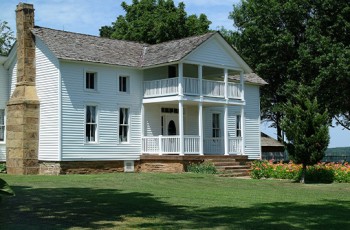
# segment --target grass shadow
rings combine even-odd
[[[336,229],[345,229],[349,225],[350,201],[341,202],[334,200],[325,200],[320,204],[307,204],[284,202],[261,203],[253,206],[242,208],[243,207],[226,206],[202,208],[199,206],[179,206],[165,202],[149,193],[130,192],[126,193],[120,190],[112,189],[66,188],[36,188],[20,186],[12,186],[17,196],[6,200],[1,204],[0,215],[1,229],[39,229],[43,228],[56,229],[82,228],[87,229],[117,229],[121,227],[134,228],[163,229],[201,229],[205,228],[234,229]],[[237,196],[231,199],[239,199]]]
[[[13,186],[13,188],[16,192],[16,196],[3,202],[0,212],[1,228],[10,229],[38,229],[38,227],[50,226],[49,229],[86,228],[92,229],[111,228],[116,227],[115,222],[123,222],[125,217],[139,217],[156,218],[160,216],[166,216],[171,219],[175,218],[185,218],[184,208],[179,206],[170,205],[155,198],[151,194],[134,192],[130,193],[125,193],[115,189],[64,188],[33,188],[29,187]]]

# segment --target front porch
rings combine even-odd
[[[245,101],[244,96],[244,88],[243,71],[239,69],[188,63],[181,63],[147,69],[145,73],[143,85],[144,89],[142,111],[142,154],[170,155],[244,155],[244,110]],[[239,81],[229,81],[229,76],[239,75]]]
[[[201,148],[201,140],[200,136],[190,135],[184,135],[184,149],[183,154],[186,155],[224,155],[225,151],[225,147],[224,138],[204,138],[203,142],[203,146]],[[142,139],[142,154],[156,154],[160,155],[167,154],[180,154],[180,143],[181,139],[180,136],[168,136],[158,135],[160,136],[144,137]],[[230,137],[228,140],[228,154],[235,154],[239,155],[242,154],[242,137]],[[203,153],[201,153],[201,149],[203,149]]]

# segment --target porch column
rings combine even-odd
[[[179,128],[180,144],[180,155],[184,155],[184,121],[183,106],[183,102],[181,99],[179,102]]]
[[[144,123],[145,125],[144,118],[144,113],[145,107],[144,109],[144,104],[142,104],[141,109],[141,154],[143,154],[144,150]]]
[[[228,106],[229,105],[225,104],[224,111],[224,149],[225,153],[223,154],[228,155],[229,155],[229,145],[228,128]]]
[[[241,154],[244,155],[245,155],[245,122],[244,107],[245,106],[241,105]]]
[[[241,99],[244,100],[244,74],[242,70],[240,73],[240,77],[241,91]]]
[[[228,98],[228,69],[224,69],[224,76],[225,90],[224,94],[226,101]]]
[[[183,81],[183,63],[179,63],[178,66],[178,78],[179,76],[178,89],[179,95],[181,96],[185,95],[183,93],[183,84],[184,86]]]
[[[202,65],[198,65],[198,71],[199,87],[199,94],[202,99],[203,97],[203,67]]]
[[[204,142],[204,138],[203,123],[203,107],[202,102],[199,102],[199,117],[198,115],[199,119],[198,121],[199,129],[199,153],[200,155],[204,155],[204,145],[203,147]]]

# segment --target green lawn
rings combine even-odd
[[[88,175],[47,176],[20,176],[0,175],[4,179],[10,184],[16,193],[15,197],[4,199],[0,206],[0,229],[131,229],[239,229],[350,229],[350,184],[308,184],[304,185],[288,181],[221,178],[213,175],[188,174],[153,174],[149,173],[135,174],[116,173],[118,174]]]

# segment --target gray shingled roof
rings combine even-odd
[[[248,74],[244,74],[244,81],[248,83],[251,83],[259,85],[264,85],[268,84],[267,82],[256,74],[254,73],[250,73]],[[235,81],[240,81],[240,75],[236,75],[232,76],[229,76],[229,79]]]
[[[154,45],[142,44],[141,43],[103,38],[95,36],[81,34],[63,31],[40,27],[36,27],[32,29],[32,33],[43,41],[54,54],[59,59],[82,61],[117,65],[135,67],[145,67],[178,61],[183,58],[205,41],[209,39],[209,38],[216,33],[209,33],[202,35],[166,42]]]
[[[271,146],[280,147],[284,146],[284,145],[275,139],[262,132],[261,133],[261,146]]]
[[[149,46],[145,48],[145,54],[143,60],[142,66],[145,67],[160,64],[173,62],[181,60],[183,58],[200,45],[205,41],[215,34],[213,31],[212,33],[208,33],[203,35],[190,37],[182,39],[176,40],[171,41]]]
[[[139,43],[117,40],[108,39],[99,37],[81,34],[62,31],[39,27],[35,27],[32,31],[33,34],[41,39],[55,55],[56,57],[60,59],[91,62],[127,66],[138,67],[143,53],[143,45]]]

